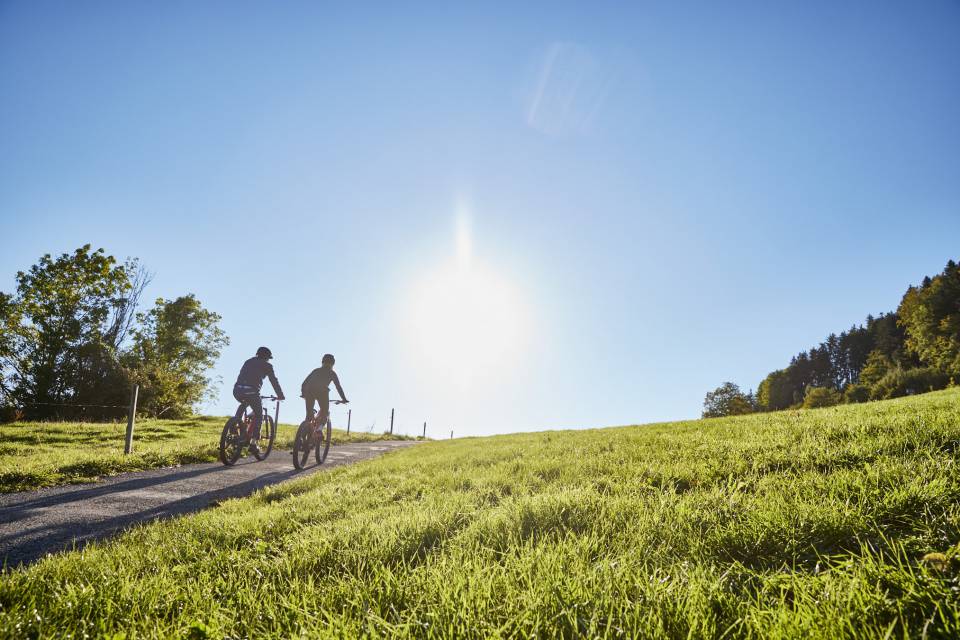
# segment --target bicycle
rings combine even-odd
[[[233,466],[241,456],[245,448],[253,441],[254,419],[254,413],[246,403],[241,403],[235,415],[227,420],[222,431],[219,448],[219,456],[222,463],[227,466]],[[260,437],[259,442],[266,443],[265,448],[251,451],[258,461],[264,461],[271,453],[276,436],[276,426],[279,415],[279,407],[280,399],[276,396],[261,396],[261,400],[269,400],[275,402],[275,414],[272,418],[268,413],[266,407],[262,408]]]
[[[294,465],[297,470],[302,470],[305,466],[311,450],[314,450],[314,456],[318,465],[325,461],[331,444],[332,425],[328,411],[325,422],[321,422],[321,414],[319,410],[314,417],[301,423],[298,429],[294,442],[292,455]],[[331,404],[346,404],[340,400],[331,400]]]

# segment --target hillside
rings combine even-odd
[[[426,443],[376,460],[279,486],[199,514],[138,529],[113,542],[45,560],[0,578],[0,637],[288,637],[292,636],[529,637],[953,637],[960,635],[960,589],[955,558],[960,544],[960,388],[908,398],[825,409],[597,430],[553,432]]]

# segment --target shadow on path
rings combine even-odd
[[[23,493],[0,495],[0,565],[8,569],[39,560],[46,554],[84,545],[114,535],[131,526],[190,513],[209,507],[229,498],[246,496],[261,488],[313,472],[371,458],[409,443],[381,442],[375,443],[354,443],[333,448],[326,464],[301,471],[293,470],[289,452],[276,450],[267,461],[257,463],[250,458],[230,468],[217,463],[207,463],[124,474],[91,485],[58,487]]]

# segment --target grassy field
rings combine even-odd
[[[960,637],[960,587],[956,560],[960,547],[960,389],[892,401],[745,417],[574,432],[552,432],[427,443],[371,461],[281,485],[195,515],[136,529],[113,541],[48,559],[0,577],[0,637],[97,638],[440,637],[861,638]]]
[[[126,423],[19,423],[0,424],[0,493],[25,490],[48,486],[96,480],[100,476],[159,467],[216,460],[220,434],[226,417],[199,417],[182,420],[144,420],[136,422],[134,453],[128,456],[123,454]],[[385,435],[342,431],[334,429],[332,439],[334,444],[358,441],[384,439]],[[275,446],[286,449],[291,448],[297,426],[280,423]]]

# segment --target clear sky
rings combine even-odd
[[[156,275],[147,298],[192,293],[217,313],[232,341],[214,372],[223,379],[220,396],[205,412],[232,412],[231,386],[241,362],[262,344],[272,347],[280,380],[291,399],[281,416],[300,419],[299,383],[325,352],[333,352],[359,429],[384,429],[395,406],[398,430],[463,435],[562,427],[604,426],[699,416],[704,393],[728,379],[747,389],[828,334],[896,306],[905,288],[960,255],[960,4],[953,2],[472,3],[168,2],[6,2],[0,4],[0,290],[12,290],[15,274],[46,252],[60,253],[90,242],[121,258],[137,255]]]

